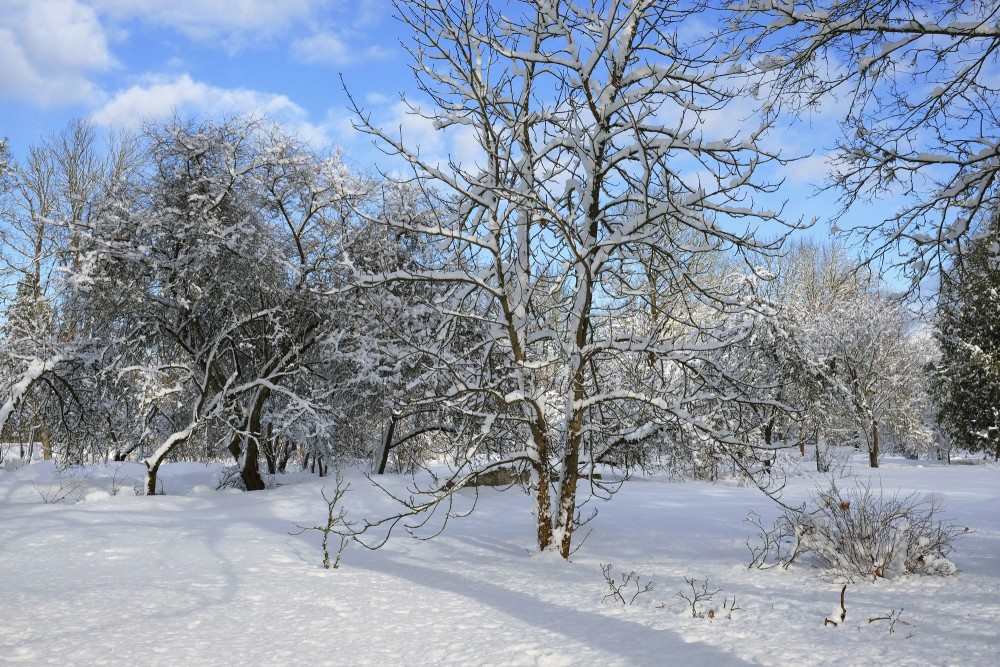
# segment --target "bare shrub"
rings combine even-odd
[[[764,527],[758,515],[752,513],[746,520],[757,528],[758,544],[747,543],[752,555],[751,567],[788,566],[800,556],[809,555],[815,564],[853,581],[857,577],[874,581],[913,573],[946,576],[957,572],[956,566],[946,557],[953,549],[952,543],[969,530],[938,519],[941,506],[940,499],[912,494],[906,496],[888,495],[865,484],[844,493],[832,481],[830,487],[811,495],[809,502],[800,509],[786,509],[771,528]]]
[[[633,571],[626,572],[622,570],[618,579],[611,575],[612,565],[608,563],[601,566],[605,581],[609,589],[609,593],[604,596],[602,602],[616,601],[623,605],[632,605],[641,594],[649,592],[655,588],[652,581],[643,583],[638,575]]]
[[[344,496],[350,489],[350,484],[345,484],[341,475],[337,473],[335,480],[335,489],[331,498],[327,496],[325,488],[321,489],[321,494],[327,505],[327,516],[325,525],[311,526],[303,526],[295,524],[300,530],[290,534],[299,535],[307,531],[317,531],[322,533],[321,547],[323,555],[323,568],[328,569],[338,569],[341,557],[348,544],[354,535],[351,529],[354,523],[346,519],[347,513],[346,508],[340,506]],[[339,539],[339,545],[332,559],[329,544],[331,534]]]
[[[220,473],[217,485],[216,490],[223,490],[236,489],[242,491],[247,491],[246,483],[243,477],[243,469],[238,465],[231,465],[225,467]],[[270,474],[262,474],[260,476],[266,488],[273,488],[274,484],[274,476]],[[321,467],[321,476],[323,476]]]
[[[42,484],[32,481],[33,486],[44,504],[52,504],[65,502],[76,503],[83,499],[85,490],[89,475],[84,469],[77,467],[56,468],[55,478],[46,484]]]
[[[4,452],[2,447],[0,447],[0,470],[4,470],[8,472],[14,472],[30,464],[30,461],[26,459],[17,457],[5,458]]]
[[[911,626],[911,624],[900,619],[904,609],[900,608],[899,610],[892,610],[883,616],[870,617],[867,622],[870,624],[880,621],[888,621],[888,630],[889,634],[893,634],[897,623],[907,626]],[[908,637],[912,637],[914,635],[908,635]]]
[[[685,581],[691,589],[689,593],[682,590],[677,593],[678,596],[688,602],[693,618],[704,618],[707,612],[709,618],[714,618],[715,614],[713,609],[709,609],[708,612],[702,611],[701,607],[706,604],[710,604],[717,593],[721,592],[721,588],[713,591],[709,591],[709,587],[708,580],[706,579],[697,584],[694,578],[685,577]]]
[[[110,494],[113,496],[117,496],[130,480],[128,479],[126,470],[124,472],[125,464],[120,462],[113,470],[110,486]],[[134,489],[134,485],[130,488]]]

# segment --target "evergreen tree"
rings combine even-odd
[[[950,271],[942,275],[936,336],[941,350],[941,359],[936,369],[937,381],[934,388],[938,405],[938,419],[955,446],[974,452],[988,452],[1000,460],[1000,265],[1000,215],[994,215],[986,231],[970,247],[966,253],[958,255]]]

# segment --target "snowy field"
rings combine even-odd
[[[333,481],[289,474],[276,489],[251,494],[215,491],[220,467],[197,464],[168,464],[161,473],[167,496],[137,497],[132,488],[142,474],[139,464],[117,464],[59,473],[47,462],[0,473],[0,665],[686,665],[996,665],[1000,651],[1000,469],[994,465],[938,465],[890,459],[870,479],[888,491],[933,493],[944,499],[944,517],[971,529],[951,556],[961,573],[947,578],[919,576],[847,586],[847,621],[835,629],[822,623],[836,606],[841,586],[807,565],[763,571],[749,568],[747,512],[752,509],[770,521],[778,511],[758,490],[737,485],[630,480],[589,526],[592,532],[570,561],[534,552],[529,500],[521,491],[483,491],[474,515],[451,522],[441,537],[423,542],[401,534],[377,552],[350,545],[338,570],[322,570],[318,532],[290,535],[295,523],[314,525],[326,516],[319,490]],[[656,586],[627,606],[602,601],[608,590],[600,567],[607,562]],[[391,510],[388,502],[361,474],[346,472],[352,488],[345,501],[353,516],[376,516]],[[708,581],[717,617],[695,618],[678,592],[686,589],[685,576]],[[792,478],[785,499],[802,500],[823,478],[803,474]],[[735,596],[737,609],[726,619],[720,606]],[[858,460],[855,479],[868,480],[870,471]],[[899,619],[890,633],[890,621],[868,619],[893,614]],[[389,476],[387,483],[402,489],[406,480]]]

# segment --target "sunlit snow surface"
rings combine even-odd
[[[58,475],[47,462],[0,473],[0,665],[649,665],[996,665],[1000,651],[1000,469],[994,465],[945,466],[889,459],[870,479],[888,491],[935,493],[943,498],[946,517],[972,530],[951,557],[962,572],[951,578],[914,577],[847,586],[847,621],[835,629],[822,624],[839,600],[840,585],[806,565],[765,571],[747,570],[749,525],[742,521],[751,508],[770,521],[778,512],[756,489],[736,485],[630,480],[589,526],[590,535],[569,562],[534,551],[529,499],[521,491],[483,491],[474,515],[451,522],[439,538],[420,542],[402,533],[377,552],[349,546],[339,570],[322,570],[318,532],[293,536],[294,524],[315,525],[326,515],[319,490],[333,481],[306,475],[284,475],[275,489],[251,494],[215,491],[220,466],[169,464],[161,472],[166,496],[137,497],[132,489],[143,471],[137,464],[115,464]],[[719,611],[723,598],[735,596],[739,609],[730,618],[694,618],[677,592],[687,588],[683,577],[708,578]],[[601,602],[607,590],[600,564],[635,573],[656,586],[627,607]],[[345,497],[352,516],[374,518],[391,510],[389,502],[359,472],[346,472],[353,490]],[[822,479],[813,474],[792,476],[784,500],[801,501]],[[903,609],[891,634],[886,621],[867,621]],[[72,485],[63,502],[42,503],[42,495],[52,499]],[[867,482],[870,472],[857,460],[853,471]],[[402,490],[407,480],[389,476],[386,483]]]

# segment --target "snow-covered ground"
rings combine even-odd
[[[186,463],[167,465],[161,473],[167,496],[139,497],[132,492],[143,471],[137,464],[114,464],[59,474],[46,462],[0,473],[0,664],[115,665],[795,665],[996,665],[1000,651],[1000,468],[993,465],[946,466],[889,459],[870,479],[887,491],[934,493],[944,499],[945,517],[971,529],[951,558],[962,572],[947,578],[917,576],[847,586],[847,621],[835,629],[822,623],[837,603],[841,586],[806,565],[762,571],[748,568],[749,509],[771,520],[778,510],[755,489],[736,485],[630,480],[588,527],[592,532],[570,561],[534,552],[529,499],[520,491],[483,490],[475,514],[452,522],[438,538],[423,542],[401,534],[376,552],[353,545],[346,550],[339,570],[323,570],[317,532],[291,535],[296,523],[314,525],[326,515],[319,491],[333,480],[289,475],[273,490],[248,494],[215,490],[220,467]],[[608,590],[600,567],[607,562],[656,586],[629,606],[601,602]],[[353,489],[345,498],[353,517],[389,512],[389,503],[360,473],[345,473]],[[715,598],[716,619],[694,618],[678,592],[689,588],[684,577],[708,580],[709,590],[722,589]],[[785,499],[802,500],[822,479],[805,475],[791,478]],[[896,612],[899,619],[890,634],[888,622],[867,619]],[[724,618],[721,603],[735,596],[738,610]],[[854,470],[867,482],[870,473],[859,461]],[[402,489],[406,480],[389,477],[386,482]]]

